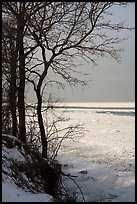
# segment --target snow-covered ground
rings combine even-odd
[[[2,202],[53,202],[53,197],[47,194],[43,193],[36,193],[28,192],[28,188],[26,191],[25,186],[22,185],[22,188],[16,185],[17,178],[15,179],[16,175],[15,177],[13,176],[15,172],[12,171],[11,166],[13,161],[20,162],[25,162],[26,158],[24,157],[25,153],[23,147],[20,150],[17,146],[13,148],[8,148],[4,145],[4,141],[2,147]],[[2,137],[7,137],[12,138],[12,140],[18,141],[17,140],[15,137],[8,135],[4,135],[3,133]],[[26,180],[26,182],[31,184],[31,180],[27,180],[29,179],[23,173],[24,180]],[[19,173],[22,175],[22,172]]]
[[[69,123],[74,125],[82,122],[85,129],[85,133],[83,137],[78,138],[75,142],[65,141],[64,142],[59,152],[58,158],[63,167],[64,172],[78,177],[73,177],[83,192],[84,198],[86,202],[135,202],[135,119],[134,114],[128,114],[134,112],[134,109],[109,109],[68,109],[64,112],[64,116],[71,117]],[[17,187],[12,181],[4,179],[2,185],[2,202],[53,202],[52,197],[46,194],[33,194],[29,192],[26,192]],[[77,196],[79,201],[82,201],[82,197],[80,191],[72,180],[64,177],[64,181],[69,190],[73,192]],[[62,109],[57,109],[58,114],[62,112]],[[16,151],[15,153],[16,160],[18,154]],[[8,153],[13,156],[14,156],[14,153]],[[112,107],[112,103],[111,105],[108,107]],[[133,107],[129,105],[128,107]]]
[[[23,191],[21,188],[17,187],[17,185],[13,182],[8,182],[8,180],[5,180],[5,184],[3,181],[2,186],[2,202],[53,202],[53,200],[52,196],[48,195],[49,194],[39,193],[39,194],[28,192]]]
[[[59,159],[62,164],[64,164],[64,169],[63,169],[66,173],[70,173],[75,176],[78,178],[74,178],[82,190],[86,201],[105,202],[135,202],[135,117],[127,114],[131,112],[134,113],[134,110],[128,109],[123,110],[119,109],[113,109],[115,113],[111,113],[112,108],[109,113],[109,110],[104,109],[100,110],[78,110],[72,109],[74,110],[67,109],[65,113],[66,116],[70,117],[73,124],[78,123],[84,123],[85,131],[85,136],[80,138],[77,142],[65,142],[61,149],[59,153]],[[71,180],[67,179],[66,183],[72,191],[78,191],[77,187]],[[82,198],[78,192],[79,200]],[[109,103],[109,107],[113,107]],[[122,115],[119,114],[123,111]]]

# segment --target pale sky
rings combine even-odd
[[[83,89],[79,86],[73,87],[73,88],[66,84],[65,90],[58,90],[54,87],[48,91],[52,92],[53,96],[63,98],[65,102],[135,102],[135,32],[130,32],[124,31],[128,33],[123,33],[124,36],[130,36],[130,38],[124,42],[121,46],[126,50],[121,54],[121,64],[117,63],[114,59],[106,58],[101,58],[97,63],[99,64],[94,68],[92,68],[92,65],[85,65],[85,70],[89,73],[88,78],[91,79],[89,86]],[[120,8],[115,11],[117,13],[115,17],[116,19],[125,20],[129,26],[135,26],[135,4],[132,5],[128,5],[127,8],[122,9]],[[28,101],[35,100],[34,93],[35,92],[29,91],[28,97]]]

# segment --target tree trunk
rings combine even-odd
[[[16,91],[15,83],[14,85],[13,79],[11,79],[10,92],[11,92],[10,95],[10,100],[9,98],[10,102],[10,107],[12,119],[12,134],[13,136],[17,136],[17,123],[16,108],[16,94],[15,89]]]
[[[15,45],[13,41],[13,40],[12,38],[10,43],[11,55],[11,60],[10,65],[11,63],[10,72],[11,76],[10,83],[10,96],[9,98],[10,102],[10,106],[12,118],[12,134],[15,136],[17,136],[17,122],[16,107],[16,94],[17,90],[16,83],[16,75],[17,77],[16,73],[17,57],[17,51]]]
[[[23,35],[24,29],[23,20],[19,21],[18,22],[18,29],[18,44],[19,60],[19,79],[18,96],[18,103],[19,119],[19,135],[18,137],[21,141],[26,142],[26,135],[25,118],[25,104],[24,100],[25,84],[25,58],[23,42]]]
[[[47,158],[47,140],[45,132],[45,128],[44,127],[42,115],[41,111],[42,99],[40,93],[41,92],[37,90],[37,97],[38,103],[37,107],[38,121],[39,126],[41,135],[42,147],[42,156],[45,158]]]

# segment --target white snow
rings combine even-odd
[[[58,157],[61,163],[64,164],[64,171],[73,175],[78,176],[75,180],[81,188],[83,192],[86,201],[88,202],[92,201],[99,202],[135,202],[135,116],[125,116],[115,115],[107,113],[96,113],[97,110],[72,110],[68,109],[65,113],[67,117],[70,117],[73,124],[83,122],[85,129],[85,136],[81,138],[76,142],[65,142],[61,149]],[[67,179],[68,187],[73,191],[78,191],[76,187],[73,182]],[[87,174],[83,174],[79,173],[81,171],[87,171]],[[113,107],[113,104],[109,104],[109,107]],[[129,103],[127,107],[131,107]],[[120,110],[112,110],[115,111],[122,111]],[[131,111],[126,109],[125,111]],[[80,192],[78,194],[80,197]],[[120,103],[120,107],[122,107]]]
[[[97,110],[67,109],[64,114],[71,119],[69,123],[74,125],[80,123],[84,123],[85,133],[83,137],[77,139],[77,141],[64,141],[64,142],[59,152],[58,159],[62,165],[63,169],[66,174],[69,173],[78,177],[73,177],[81,189],[83,193],[86,202],[135,202],[135,117],[133,116],[116,115],[108,113],[96,113]],[[26,192],[19,188],[13,183],[7,179],[3,181],[2,188],[2,202],[53,202],[52,197],[46,194],[33,194],[29,192]],[[82,197],[78,188],[72,180],[64,177],[64,181],[69,190],[77,195],[79,201],[82,201]],[[4,148],[3,154],[9,154],[19,160],[23,160],[23,155],[18,154],[17,150],[13,149],[14,152],[7,152]],[[57,109],[57,113],[62,113],[62,109]],[[125,109],[127,112],[132,110]],[[109,107],[114,106],[111,103]],[[124,103],[123,107],[127,107]]]
[[[18,186],[14,184],[16,183],[6,183],[8,182],[4,183],[3,181],[2,186],[2,202],[53,202],[53,200],[52,196],[51,196],[47,194],[42,194],[38,193],[40,194],[35,194],[28,192],[23,191],[22,189],[17,187]]]
[[[25,161],[25,160],[24,156],[20,153],[21,152],[17,150],[19,149],[15,148],[9,149],[4,146],[3,147],[3,154],[4,156],[10,158],[8,159],[13,158],[15,159],[13,160],[21,161]]]
[[[20,153],[22,152],[25,154],[23,147],[21,152],[18,148],[7,148],[3,143],[2,148],[3,165],[2,167],[5,172],[7,172],[6,174],[2,173],[2,202],[53,202],[53,197],[47,194],[41,193],[35,193],[27,192],[21,188],[20,188],[14,183],[14,179],[11,179],[12,171],[10,167],[11,167],[12,160],[19,162],[23,162],[25,161],[25,157]],[[13,139],[17,140],[18,139],[10,135],[3,134],[3,136],[7,136],[12,138]],[[23,175],[27,182],[28,181],[29,183],[28,178],[24,175]]]

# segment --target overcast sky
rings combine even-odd
[[[83,89],[79,86],[73,88],[66,85],[65,90],[58,90],[53,87],[49,92],[50,94],[50,91],[58,97],[59,96],[65,100],[63,101],[70,102],[134,102],[135,100],[135,31],[122,34],[126,35],[131,37],[123,43],[122,46],[125,50],[121,55],[121,64],[117,63],[114,59],[107,58],[103,58],[98,61],[98,64],[93,70],[92,65],[85,65],[85,70],[89,73],[88,78],[91,79],[89,86]],[[121,19],[119,21],[126,20],[127,24],[131,26],[135,26],[135,10],[134,5],[128,5],[127,8],[122,9],[120,8],[115,11],[116,15],[116,19]],[[29,91],[28,97],[28,101],[35,100],[34,94],[30,91]]]

